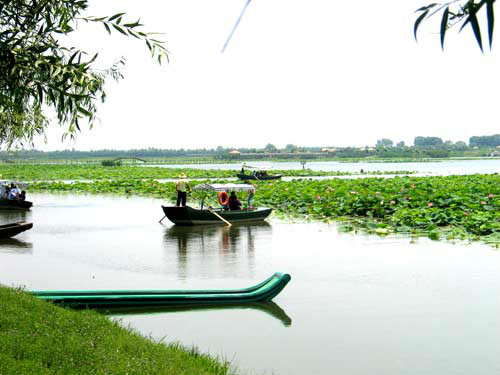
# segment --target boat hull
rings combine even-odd
[[[290,274],[276,273],[261,283],[249,288],[234,290],[125,290],[81,291],[32,291],[31,293],[38,298],[58,304],[74,308],[110,308],[174,306],[217,305],[240,304],[270,301],[279,294],[291,279]]]
[[[238,173],[237,176],[239,179],[244,180],[263,180],[261,181],[270,180],[274,180],[279,179],[283,176],[281,175],[270,175],[260,176],[258,177],[254,175],[248,175],[240,173]]]
[[[9,238],[14,236],[20,233],[30,229],[33,227],[33,223],[21,222],[17,222],[15,223],[0,225],[0,238]]]
[[[208,210],[201,210],[192,208],[188,206],[181,207],[173,206],[162,206],[165,216],[176,225],[195,225],[218,224],[225,224],[222,220]],[[259,208],[261,209],[249,210],[213,210],[219,215],[231,223],[235,223],[261,221],[268,217],[273,210],[270,208]]]
[[[12,210],[28,210],[32,207],[33,203],[29,201],[12,200],[4,199],[0,199],[0,209],[7,210],[5,209]]]

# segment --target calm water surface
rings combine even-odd
[[[463,245],[419,240],[414,244],[407,238],[390,238],[338,233],[335,225],[316,223],[289,223],[271,218],[267,224],[234,226],[229,229],[219,226],[183,228],[157,224],[162,215],[159,200],[151,199],[32,194],[31,198],[36,205],[30,213],[0,213],[0,220],[6,222],[22,219],[34,221],[34,228],[8,241],[0,241],[0,284],[23,285],[30,289],[123,289],[232,288],[250,286],[278,271],[289,272],[293,279],[272,304],[147,313],[119,314],[115,316],[144,334],[197,346],[203,351],[223,356],[242,369],[241,373],[266,374],[432,374],[447,375],[458,374],[499,375],[500,368],[500,252],[479,244]]]

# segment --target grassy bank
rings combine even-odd
[[[496,175],[467,175],[469,176],[412,177],[317,180],[301,179],[290,181],[259,182],[254,204],[271,207],[284,214],[301,218],[320,220],[340,220],[344,221],[343,230],[354,230],[359,227],[369,232],[384,234],[394,232],[428,236],[433,239],[448,238],[479,240],[496,245],[500,245],[500,177]],[[145,180],[122,179],[119,180],[69,184],[57,183],[38,183],[30,186],[31,191],[35,191],[135,195],[150,196],[172,201],[175,197],[174,184]],[[191,202],[201,194],[197,193],[191,198]],[[216,201],[213,197],[211,203],[217,207]]]
[[[193,349],[186,349],[176,344],[165,344],[153,342],[92,311],[74,311],[61,308],[39,300],[21,291],[0,286],[0,375],[31,374],[141,374],[176,374],[228,374],[230,370],[228,364],[199,353]]]

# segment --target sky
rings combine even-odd
[[[99,120],[92,130],[84,128],[75,141],[61,141],[61,129],[54,123],[47,132],[47,143],[38,138],[34,147],[41,150],[75,149],[80,150],[158,148],[264,147],[268,142],[280,147],[290,144],[301,146],[357,146],[374,145],[378,139],[387,138],[411,145],[415,136],[438,136],[444,140],[467,141],[470,136],[500,134],[500,55],[497,34],[491,52],[486,47],[483,55],[468,28],[460,33],[449,31],[444,52],[440,49],[437,20],[421,26],[418,44],[413,37],[415,10],[431,1],[419,0],[375,2],[370,0],[340,2],[319,0],[252,0],[225,53],[220,50],[247,0],[91,0],[88,15],[110,15],[124,11],[131,21],[140,18],[147,31],[160,32],[170,54],[170,63],[160,66],[152,59],[143,42],[114,33],[109,37],[102,26],[81,24],[68,42],[91,53],[99,52],[98,66],[106,67],[122,56],[126,58],[125,78],[117,83],[109,82],[106,89],[108,98],[99,108]]]

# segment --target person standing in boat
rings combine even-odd
[[[176,206],[186,206],[187,196],[187,192],[191,190],[190,187],[188,180],[186,178],[187,176],[183,173],[179,174],[179,178],[176,182],[177,199]]]
[[[252,184],[247,180],[243,183],[253,186],[252,187],[254,188],[248,191],[247,204],[247,209],[252,209],[252,201],[254,197],[255,193],[255,186]]]

